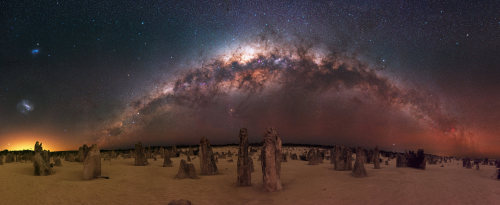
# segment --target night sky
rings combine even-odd
[[[251,142],[259,142],[267,126],[275,126],[285,143],[360,145],[398,151],[421,148],[433,153],[500,156],[500,6],[500,2],[484,0],[450,1],[173,1],[86,1],[44,0],[40,1],[10,1],[0,3],[0,149],[33,149],[34,140],[40,140],[49,150],[73,150],[84,143],[97,143],[103,148],[130,147],[138,141],[151,145],[197,144],[202,136],[208,137],[212,144],[238,143],[238,128],[248,127]]]

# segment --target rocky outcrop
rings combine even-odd
[[[367,175],[365,168],[364,169],[365,157],[364,150],[360,148],[359,147],[356,151],[356,158],[353,171],[352,170],[352,175],[355,177],[366,177]]]
[[[163,167],[173,167],[172,161],[170,157],[170,152],[167,150],[166,150],[162,153],[164,153],[163,159],[164,157]]]
[[[380,169],[380,156],[379,152],[378,147],[375,147],[373,154],[373,157],[374,169]]]
[[[88,180],[89,180],[100,177],[101,175],[101,160],[100,151],[96,144],[93,144],[89,149],[86,154],[84,158],[83,167],[83,179]]]
[[[407,156],[400,153],[397,154],[396,167],[407,167]]]
[[[248,143],[248,132],[246,128],[241,128],[239,133],[239,137],[240,141],[238,154],[237,171],[237,185],[240,186],[250,186],[251,184],[251,175],[253,167],[253,162],[250,157],[248,151],[249,144]]]
[[[62,162],[60,158],[58,157],[57,156],[54,160],[54,162],[55,166],[60,167],[62,166]]]
[[[408,160],[408,165],[406,166],[419,169],[425,169],[426,167],[426,161],[424,151],[423,149],[419,149],[416,154],[412,151],[410,151],[408,155],[409,155]]]
[[[50,164],[49,151],[45,150],[44,149],[43,151],[42,144],[37,141],[34,148],[35,152],[35,155],[33,161],[34,171],[34,175],[37,176],[46,176],[54,173]]]
[[[218,171],[212,149],[208,140],[206,137],[202,137],[200,141],[200,149],[201,149],[199,153],[200,159],[200,163],[201,175],[214,175],[218,173]],[[191,152],[192,154],[192,149]]]
[[[176,178],[181,179],[189,178],[193,179],[197,179],[198,177],[196,173],[194,165],[191,163],[187,163],[183,158],[180,162],[178,173],[177,172]]]
[[[85,155],[89,148],[88,147],[85,143],[82,147],[79,147],[78,153],[76,159],[77,162],[83,162],[85,157]]]
[[[135,166],[144,166],[148,165],[148,162],[146,157],[146,153],[144,147],[143,147],[141,142],[139,142],[139,143],[135,145]]]
[[[312,148],[308,151],[307,155],[308,165],[317,165],[323,161],[320,155],[318,148]]]
[[[270,192],[282,190],[282,186],[280,178],[281,164],[281,154],[282,142],[275,128],[268,128],[265,135],[262,149],[261,153],[262,159],[263,185],[265,190]]]

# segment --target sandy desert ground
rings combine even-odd
[[[334,171],[328,160],[319,165],[307,165],[307,161],[291,160],[282,163],[282,173],[281,178],[284,189],[278,192],[270,193],[262,191],[262,176],[260,163],[254,155],[255,171],[252,175],[252,187],[236,187],[236,176],[237,156],[233,156],[234,163],[220,158],[217,165],[221,174],[213,176],[200,176],[200,179],[175,179],[180,160],[187,158],[182,155],[178,158],[172,158],[175,167],[162,167],[163,160],[159,157],[157,161],[149,160],[149,166],[133,166],[135,159],[114,159],[110,161],[102,161],[102,175],[111,179],[97,179],[85,182],[82,178],[82,163],[63,161],[63,166],[54,168],[55,174],[48,176],[33,176],[33,163],[6,163],[0,166],[0,204],[166,204],[173,199],[188,199],[195,205],[210,204],[224,205],[245,204],[353,204],[500,204],[500,181],[494,179],[495,167],[482,165],[480,170],[462,168],[461,162],[455,161],[444,166],[427,164],[427,170],[419,170],[411,168],[395,168],[395,159],[387,166],[382,163],[382,169],[373,169],[373,164],[365,164],[368,174],[367,178],[353,178],[350,171]],[[199,162],[197,157],[193,162],[199,174]],[[214,148],[214,152],[228,149],[227,148]]]

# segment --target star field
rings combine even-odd
[[[232,143],[240,127],[249,126],[251,138],[257,140],[266,124],[280,124],[279,130],[289,136],[285,141],[296,143],[339,143],[362,144],[377,143],[382,147],[411,148],[415,146],[430,146],[432,151],[452,153],[465,143],[474,153],[499,154],[497,148],[500,144],[498,122],[500,118],[500,61],[498,57],[500,42],[500,3],[495,1],[192,1],[12,1],[1,4],[0,74],[0,149],[6,149],[18,139],[40,137],[56,142],[61,149],[69,149],[86,142],[96,142],[106,136],[117,136],[104,146],[113,147],[127,146],[138,140],[151,144],[196,143],[201,135],[207,135],[215,143]],[[259,104],[274,103],[287,107],[270,107],[279,110],[274,113],[267,108],[242,103],[239,96],[213,100],[205,106],[194,108],[180,106],[173,111],[156,110],[159,114],[153,117],[137,110],[151,101],[167,107],[171,104],[159,100],[165,93],[178,92],[170,85],[180,79],[187,79],[186,73],[202,68],[209,68],[224,55],[242,53],[237,49],[258,41],[264,43],[275,43],[281,49],[295,53],[298,47],[309,45],[313,48],[335,56],[341,62],[352,60],[364,65],[399,90],[413,90],[420,96],[419,103],[406,103],[411,108],[402,108],[391,102],[389,107],[380,106],[381,101],[369,97],[375,90],[352,89],[317,92],[309,100],[286,105],[285,100],[275,102],[264,93],[248,95],[246,101]],[[450,122],[444,134],[432,131],[438,122]],[[267,122],[257,126],[252,115],[271,116]],[[415,110],[440,110],[438,114],[413,112],[411,106],[422,106]],[[119,128],[117,124],[134,124],[134,132]],[[460,143],[448,136],[453,128],[454,135],[461,131]],[[196,86],[207,87],[215,85],[207,79]],[[256,51],[247,56],[247,62],[259,58]],[[296,99],[294,91],[286,89],[289,99]],[[444,143],[448,148],[432,147],[436,142]],[[264,55],[259,63],[267,62],[273,57]],[[273,76],[255,72],[255,76]],[[246,68],[244,63],[232,65]],[[229,82],[239,82],[237,76]],[[215,121],[226,122],[221,124],[210,124]],[[172,90],[164,93],[167,85]],[[266,85],[264,90],[274,87]],[[192,81],[185,81],[190,87]]]

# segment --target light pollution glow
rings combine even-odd
[[[34,146],[36,141],[43,143],[43,148],[47,150],[56,151],[73,150],[75,146],[67,145],[61,140],[56,140],[54,136],[46,136],[40,135],[33,133],[18,133],[12,134],[2,136],[0,143],[0,150],[4,150],[6,149],[11,151],[30,150],[34,150]]]

